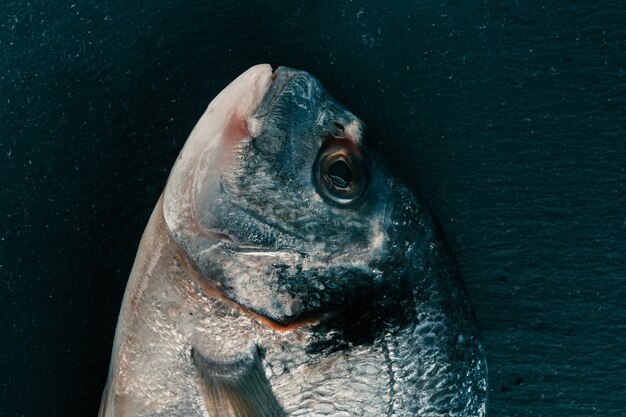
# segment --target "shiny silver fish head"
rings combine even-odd
[[[223,92],[207,111],[207,130],[202,119],[194,131],[172,173],[165,194],[165,218],[174,235],[203,273],[215,280],[225,295],[247,308],[283,324],[333,312],[345,306],[363,291],[375,291],[383,286],[397,287],[405,270],[422,266],[425,251],[415,245],[427,246],[430,239],[415,221],[422,209],[402,185],[387,173],[383,166],[373,159],[363,143],[364,124],[334,100],[311,74],[282,67],[273,74],[268,66],[258,66],[248,71]]]
[[[190,136],[171,173],[164,194],[163,215],[172,236],[207,282],[240,306],[282,327],[314,322],[321,333],[341,334],[342,344],[364,343],[384,331],[390,334],[412,322],[410,343],[429,343],[434,346],[415,347],[415,352],[431,352],[429,358],[444,356],[451,390],[433,388],[433,408],[453,411],[431,415],[485,415],[486,389],[486,366],[471,305],[442,237],[427,207],[366,147],[364,124],[326,92],[318,80],[307,72],[281,67],[273,72],[269,65],[257,65],[238,77],[212,102]],[[422,375],[420,384],[428,384],[427,377]],[[408,379],[400,383],[418,384]]]

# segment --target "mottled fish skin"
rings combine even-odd
[[[310,73],[282,67],[273,72],[269,65],[256,65],[240,76],[215,98],[188,138],[143,235],[124,298],[114,344],[111,366],[99,416],[271,417],[487,416],[487,369],[473,310],[449,252],[428,208],[366,148],[363,123],[333,99]],[[323,163],[329,151],[347,155],[351,168],[350,187],[364,186],[345,200],[333,197],[337,187]]]

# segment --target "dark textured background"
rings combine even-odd
[[[139,239],[179,149],[206,105],[228,82],[251,65],[262,62],[305,69],[317,75],[327,88],[369,125],[375,147],[432,206],[447,233],[480,318],[490,368],[491,416],[626,416],[626,218],[625,207],[626,156],[626,1],[612,1],[465,1],[328,2],[297,5],[293,2],[108,1],[4,1],[0,5],[0,416],[95,416],[105,380],[116,317]]]

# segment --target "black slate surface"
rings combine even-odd
[[[263,62],[305,69],[317,75],[328,89],[368,124],[375,148],[390,160],[401,175],[432,205],[448,236],[479,316],[490,366],[490,416],[626,416],[626,260],[625,166],[626,162],[626,2],[433,1],[359,2],[273,2],[93,1],[73,2],[32,0],[0,3],[0,416],[95,416],[105,379],[116,318],[139,238],[178,151],[207,104],[228,82],[252,64]]]

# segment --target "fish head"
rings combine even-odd
[[[282,67],[273,72],[268,64],[251,68],[234,81],[214,99],[192,132],[171,173],[164,194],[164,216],[171,234],[203,277],[231,301],[280,325],[286,325],[339,315],[351,306],[361,305],[364,299],[373,300],[379,308],[394,305],[407,291],[408,280],[415,279],[424,268],[429,245],[433,239],[427,212],[413,195],[366,146],[364,124],[330,95],[315,77],[306,72]]]

